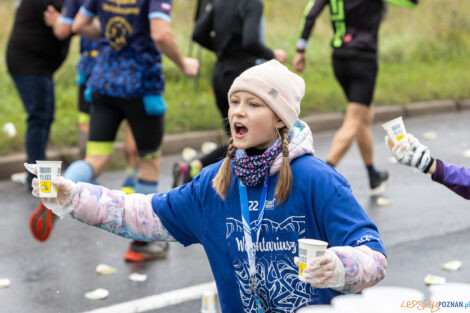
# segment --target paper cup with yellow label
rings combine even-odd
[[[398,142],[404,141],[408,146],[406,131],[403,121],[402,117],[401,116],[399,117],[394,119],[383,124],[382,123],[382,127],[386,130],[388,137],[392,140],[393,144],[394,145],[398,144]]]
[[[298,239],[299,249],[299,264],[298,262],[299,270],[299,280],[306,282],[302,275],[303,271],[306,267],[314,258],[318,257],[323,256],[328,245],[328,243],[324,241],[312,239]]]
[[[37,177],[39,181],[40,192],[39,193],[39,197],[46,198],[57,198],[57,189],[52,184],[52,180],[60,175],[61,171],[61,165],[62,161],[36,161],[37,167]]]

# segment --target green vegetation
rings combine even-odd
[[[470,20],[465,12],[470,12],[470,0],[425,0],[415,9],[402,8],[390,5],[380,33],[380,69],[375,97],[375,105],[385,105],[411,102],[421,100],[470,97],[470,66],[468,59],[470,48]],[[195,80],[183,77],[168,59],[163,60],[167,84],[165,97],[169,106],[166,118],[166,132],[171,133],[220,127],[220,119],[215,105],[211,87],[211,72],[215,59],[212,53],[204,51],[198,91],[195,91]],[[319,19],[309,42],[307,69],[303,76],[307,84],[306,96],[302,104],[302,114],[317,112],[340,111],[344,109],[346,101],[339,86],[334,79],[330,63],[332,30],[329,21],[329,13],[326,9]],[[0,17],[8,27],[0,30],[0,126],[13,121],[19,134],[11,139],[0,131],[0,155],[23,150],[25,125],[25,113],[5,65],[5,50],[14,15],[14,0],[0,1]],[[52,127],[51,143],[52,147],[64,147],[77,145],[77,131],[76,88],[74,84],[75,66],[78,59],[78,38],[74,38],[69,57],[56,76],[56,120]],[[285,49],[289,56],[289,65],[295,53],[295,45],[299,31],[299,24],[306,0],[265,0],[266,25],[265,30],[268,47]],[[189,40],[193,25],[192,17],[196,0],[174,2],[172,28],[183,52],[187,55],[191,45]],[[195,44],[192,48],[194,56],[198,49]]]

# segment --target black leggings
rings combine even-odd
[[[373,98],[378,68],[377,59],[342,58],[338,57],[333,57],[333,68],[335,76],[342,88],[349,102],[358,103],[369,107]]]
[[[105,143],[114,142],[117,131],[122,120],[126,119],[130,126],[134,136],[139,154],[142,157],[156,152],[160,147],[164,132],[164,114],[159,116],[151,116],[146,113],[142,99],[126,99],[110,97],[98,95],[93,95],[93,104],[90,111],[90,125],[89,142],[103,142]]]

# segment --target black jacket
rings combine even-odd
[[[385,4],[383,0],[311,0],[307,8],[300,38],[297,44],[297,49],[305,49],[306,43],[311,33],[317,18],[327,4],[329,5],[332,25],[335,33],[332,43],[335,55],[343,55],[348,56],[360,53],[364,54],[375,55],[377,52],[378,33],[380,24],[382,20],[385,8]],[[389,0],[389,2],[399,5],[411,7],[417,4],[417,0]]]
[[[51,74],[59,68],[67,56],[69,45],[69,39],[60,41],[54,36],[52,28],[45,25],[43,14],[48,5],[52,5],[60,12],[63,4],[63,0],[19,0],[19,2],[13,27],[9,40],[6,55],[8,70],[12,75],[19,74]]]
[[[192,39],[204,47],[215,52],[219,60],[224,59],[236,59],[257,58],[272,59],[274,56],[273,51],[265,46],[260,40],[260,23],[263,10],[263,3],[259,0],[217,0],[212,6],[210,10],[204,14],[196,25]]]

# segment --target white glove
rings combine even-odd
[[[314,258],[306,267],[303,271],[302,274],[306,281],[316,288],[342,288],[345,284],[345,269],[343,264],[337,255],[328,248],[323,256]],[[298,267],[298,257],[294,257],[294,262]]]
[[[60,217],[72,212],[76,206],[78,202],[78,189],[77,185],[70,180],[66,179],[60,176],[52,180],[52,185],[57,188],[57,198],[41,198],[42,203],[43,201],[44,206],[51,210],[55,214]],[[39,182],[37,178],[34,178],[32,182],[32,188],[33,186],[32,194],[37,197],[39,197]]]
[[[402,141],[392,147],[392,143],[388,136],[385,137],[385,142],[388,149],[397,160],[401,164],[418,168],[421,172],[427,173],[434,161],[430,154],[429,148],[426,146],[420,143],[418,139],[413,136],[412,134],[408,133],[407,137],[409,145]]]

